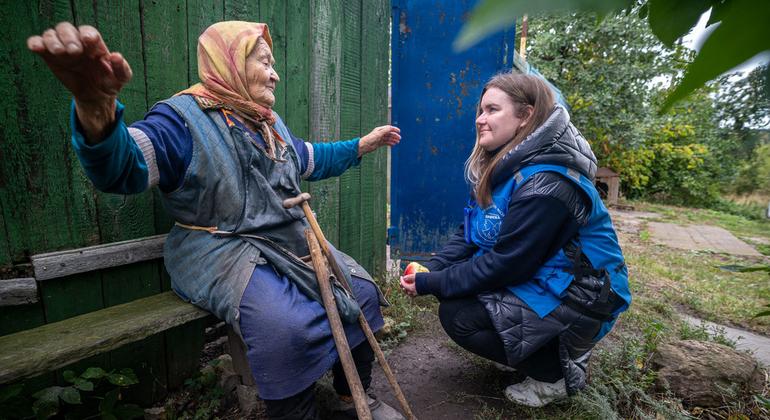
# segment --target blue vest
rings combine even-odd
[[[600,339],[611,329],[618,314],[627,309],[632,299],[628,286],[628,275],[621,250],[608,212],[591,181],[576,171],[559,165],[537,164],[524,167],[509,180],[492,191],[492,204],[485,209],[473,204],[466,209],[467,221],[466,240],[475,244],[480,248],[477,255],[489,252],[497,241],[502,220],[506,214],[512,194],[534,174],[547,171],[561,174],[578,186],[590,197],[592,205],[591,213],[586,224],[579,229],[577,238],[584,254],[596,270],[606,269],[609,275],[612,290],[626,302],[613,313],[613,320],[604,323],[601,330],[595,339]],[[542,266],[529,281],[507,288],[522,300],[542,318],[546,316],[561,304],[565,291],[575,277],[570,273],[574,262],[568,258],[562,248]]]

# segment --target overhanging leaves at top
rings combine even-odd
[[[461,30],[453,44],[455,50],[463,51],[475,44],[487,36],[512,24],[518,16],[543,12],[564,11],[588,11],[602,14],[632,6],[634,0],[543,0],[537,1],[515,0],[485,0],[474,9],[470,18]]]
[[[708,10],[711,6],[709,2],[703,1],[681,0],[651,0],[648,2],[649,10],[648,21],[653,32],[667,47],[671,48],[677,39],[687,34],[698,21],[700,15]]]
[[[770,50],[770,1],[734,0],[651,0],[642,5],[647,7],[651,29],[660,40],[669,46],[693,27],[702,12],[712,8],[712,14],[708,24],[721,23],[711,34],[692,63],[687,66],[684,77],[664,102],[662,111],[667,110],[674,103],[723,73],[745,62],[759,53]],[[507,0],[485,0],[477,6],[455,40],[454,46],[457,51],[465,50],[487,36],[513,23],[518,15],[548,12],[592,12],[604,14],[630,8],[641,3],[633,0],[545,0],[541,1]]]

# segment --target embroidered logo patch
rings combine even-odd
[[[499,235],[501,223],[504,216],[503,212],[494,204],[484,211],[483,219],[480,224],[478,231],[480,238],[486,241],[492,242],[494,243]]]

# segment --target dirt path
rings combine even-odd
[[[441,327],[435,314],[426,314],[419,331],[412,333],[396,348],[388,356],[388,360],[416,416],[421,419],[473,419],[487,411],[502,414],[502,418],[508,418],[514,413],[505,413],[506,406],[502,391],[505,386],[518,380],[515,373],[505,373],[478,359],[453,344]],[[376,371],[372,388],[376,394],[395,407],[399,407],[384,376]]]

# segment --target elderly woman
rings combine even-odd
[[[566,109],[555,102],[553,91],[541,78],[529,75],[506,73],[494,77],[484,86],[477,110],[475,146],[466,163],[466,180],[472,193],[465,214],[465,222],[445,246],[420,269],[413,266],[401,279],[402,288],[410,295],[432,294],[440,300],[439,318],[448,335],[462,347],[494,362],[514,368],[527,376],[524,381],[507,387],[504,394],[510,401],[529,406],[540,407],[573,394],[585,387],[591,349],[612,327],[620,313],[627,309],[631,301],[626,265],[609,214],[592,183],[596,169],[596,159],[588,143],[570,121]]]
[[[391,126],[379,127],[361,138],[331,143],[308,143],[296,138],[272,109],[278,76],[275,72],[271,38],[266,24],[233,21],[214,24],[200,36],[198,46],[199,83],[155,105],[143,119],[128,126],[123,122],[123,105],[116,100],[119,91],[131,78],[131,67],[119,53],[109,51],[96,28],[62,23],[28,40],[28,48],[41,56],[54,74],[74,96],[71,121],[73,133],[72,144],[88,177],[99,190],[119,194],[139,193],[157,185],[162,193],[163,205],[176,223],[168,235],[164,255],[173,288],[179,296],[217,315],[239,331],[247,346],[250,367],[271,419],[313,419],[318,417],[313,388],[315,381],[332,368],[341,411],[354,413],[347,384],[341,368],[311,267],[300,258],[309,254],[303,231],[308,225],[300,208],[283,209],[282,200],[298,195],[301,179],[318,180],[338,175],[358,164],[363,154],[400,142],[399,130]],[[375,332],[384,325],[378,305],[385,302],[368,273],[349,257],[337,251],[340,266],[347,268],[355,297],[338,288],[335,292],[356,366],[365,388],[370,384],[373,353],[355,320],[361,310]],[[372,398],[371,403],[375,418],[399,418],[395,410]]]

